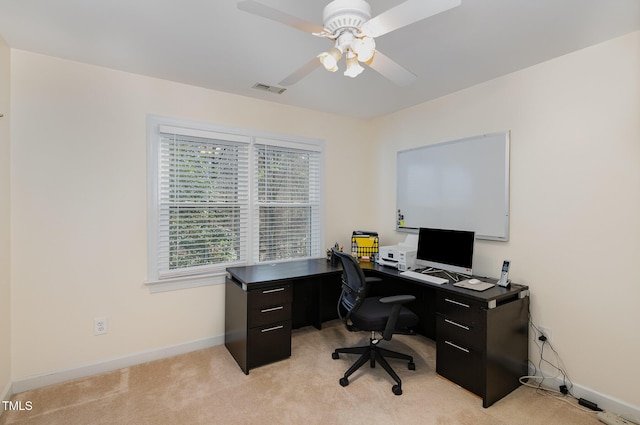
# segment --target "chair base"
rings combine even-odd
[[[348,377],[369,361],[371,369],[375,367],[376,362],[380,364],[396,383],[391,389],[395,395],[402,395],[402,383],[400,378],[387,362],[386,358],[394,358],[408,361],[408,370],[415,370],[415,364],[412,356],[381,348],[376,344],[380,341],[370,337],[370,342],[368,346],[350,347],[336,349],[332,354],[332,359],[338,359],[340,353],[347,354],[359,354],[361,355],[355,363],[348,369],[340,380],[340,385],[347,386],[349,383]]]

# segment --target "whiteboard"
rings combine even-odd
[[[501,132],[471,137],[397,152],[397,210],[396,229],[400,231],[415,232],[421,227],[427,227],[443,229],[470,230],[475,232],[477,238],[494,240],[507,241],[509,236],[509,132]]]

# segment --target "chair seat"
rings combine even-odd
[[[392,305],[383,303],[379,301],[382,297],[371,297],[365,299],[360,307],[350,318],[355,327],[364,331],[380,331],[384,330],[392,309]],[[401,307],[399,315],[396,324],[396,330],[406,329],[417,325],[419,321],[418,317],[406,307]]]

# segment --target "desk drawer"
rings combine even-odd
[[[266,325],[272,323],[281,322],[291,320],[291,302],[282,304],[266,306],[250,310],[248,313],[248,327],[251,328]]]
[[[248,296],[247,307],[250,309],[256,309],[265,307],[269,307],[286,304],[290,304],[292,300],[292,287],[290,283],[262,289],[248,291]]]
[[[480,304],[464,298],[448,294],[439,294],[437,301],[437,312],[467,326],[477,326],[483,322],[484,311],[482,309]]]
[[[485,383],[483,369],[482,352],[480,351],[439,336],[436,346],[436,372],[442,376],[478,395],[483,396],[484,384]]]
[[[248,346],[249,359],[248,360],[248,368],[253,368],[273,362],[285,359],[291,356],[291,320],[286,321],[249,329]]]
[[[439,315],[437,318],[437,337],[438,341],[445,340],[450,341],[457,345],[466,349],[480,351],[484,351],[484,340],[482,330],[455,320],[449,317]]]

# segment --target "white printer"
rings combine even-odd
[[[402,271],[415,269],[418,235],[409,234],[404,241],[397,245],[387,246],[381,246],[379,249],[379,254],[378,263],[382,265],[396,268]]]

